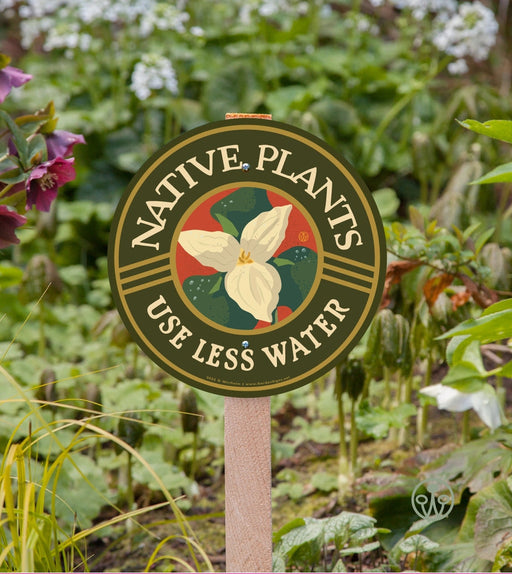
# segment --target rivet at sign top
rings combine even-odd
[[[242,166],[243,171],[248,172],[250,168],[250,164],[248,163],[243,163]]]
[[[247,340],[243,340],[245,341],[242,341],[242,348],[243,346],[246,350],[249,346],[249,342]]]

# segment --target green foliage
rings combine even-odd
[[[326,519],[298,518],[290,522],[273,535],[275,546],[273,564],[274,570],[281,571],[288,571],[292,568],[297,568],[301,571],[314,571],[343,572],[346,567],[344,558],[358,556],[374,551],[380,547],[380,542],[371,539],[386,530],[375,527],[375,519],[365,515],[347,512]],[[327,552],[330,545],[335,546],[333,551]]]
[[[136,524],[138,516],[165,506],[171,508],[184,540],[190,540],[191,559],[199,568],[199,561],[205,559],[207,567],[212,567],[201,548],[196,544],[193,534],[171,495],[153,468],[127,443],[96,425],[98,412],[90,410],[84,419],[61,418],[48,422],[46,409],[65,410],[62,404],[28,400],[20,385],[0,366],[4,384],[20,391],[18,402],[23,404],[31,411],[21,422],[29,422],[29,435],[17,443],[13,440],[23,424],[18,424],[4,453],[0,468],[0,518],[2,518],[0,568],[4,571],[33,571],[62,572],[72,571],[78,568],[89,572],[89,558],[85,542],[101,531],[124,521]],[[114,504],[111,493],[102,477],[103,467],[84,453],[87,446],[102,440],[111,440],[136,458],[156,482],[166,502],[124,513]],[[114,517],[93,526],[91,524],[106,503],[115,511]]]
[[[399,429],[407,426],[409,422],[410,417],[416,414],[416,407],[408,402],[395,407],[391,410],[376,406],[371,408],[364,404],[356,416],[357,428],[367,435],[377,439],[385,438],[388,434],[391,428]]]

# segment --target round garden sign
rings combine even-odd
[[[123,320],[135,341],[153,361],[185,383],[214,393],[233,396],[263,396],[287,391],[315,380],[347,354],[365,332],[380,302],[386,266],[384,233],[376,205],[360,177],[349,164],[321,140],[297,128],[274,121],[244,118],[212,123],[193,130],[170,142],[150,158],[134,177],[121,200],[114,219],[109,248],[109,274],[115,302]]]

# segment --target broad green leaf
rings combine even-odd
[[[476,365],[468,362],[462,362],[450,368],[449,372],[441,382],[443,385],[451,387],[463,393],[473,393],[481,390],[485,384],[486,374],[480,373]]]
[[[363,542],[376,534],[374,527],[376,520],[375,518],[358,513],[344,511],[339,514],[329,518],[323,519],[324,524],[323,537],[323,543],[328,544],[333,541],[338,549],[342,548],[348,543],[358,543]]]
[[[446,339],[458,335],[469,335],[479,341],[483,344],[506,338],[512,337],[512,309],[507,304],[498,311],[487,314],[485,312],[477,319],[472,319],[465,321],[442,335],[437,339]]]
[[[508,182],[512,182],[512,162],[508,162],[510,163],[503,164],[495,168],[486,174],[475,180],[470,183],[474,184],[486,184]]]
[[[14,184],[19,183],[25,180],[27,176],[20,168],[15,168],[8,171],[2,173],[0,177],[0,182],[7,184]],[[4,203],[4,201],[1,202]]]
[[[305,520],[302,518],[296,518],[284,525],[283,527],[273,534],[273,542],[276,543],[280,541],[283,536],[289,532],[294,529],[305,525]]]
[[[319,121],[326,140],[330,141],[337,142],[355,133],[360,124],[356,109],[346,102],[329,98],[323,98],[312,105],[309,110]]]
[[[398,546],[401,551],[406,554],[413,552],[428,552],[438,547],[439,547],[439,543],[435,542],[431,540],[425,536],[420,534],[415,534],[399,542]]]
[[[506,120],[492,120],[482,123],[476,120],[468,119],[462,122],[458,121],[462,126],[476,133],[481,134],[510,143],[512,143],[512,121]]]
[[[471,337],[468,335],[459,335],[452,338],[448,343],[446,350],[446,360],[449,366],[456,364],[461,361],[464,353],[467,347],[472,341]]]
[[[512,377],[512,361],[510,361],[501,367],[499,374],[501,376],[507,377]]]
[[[456,337],[449,342],[447,350],[447,359],[448,363],[452,368],[458,365],[470,365],[470,368],[474,367],[479,374],[483,376],[487,375],[483,362],[481,354],[480,345],[478,341],[466,335],[461,335],[463,336]],[[453,352],[449,350],[452,344],[457,345]]]
[[[340,556],[346,556],[354,554],[360,554],[365,552],[369,552],[376,549],[380,547],[380,542],[376,541],[375,542],[371,542],[367,544],[360,546],[346,548],[340,551]]]
[[[41,163],[47,160],[47,148],[45,138],[40,134],[36,134],[34,138],[30,139],[28,143],[28,157],[31,164],[36,164]]]
[[[206,84],[202,94],[202,101],[208,120],[223,119],[226,112],[230,110],[243,110],[249,113],[255,111],[264,99],[264,93],[260,80],[256,74],[257,67],[249,65],[244,61],[230,62],[230,65],[214,70]]]
[[[493,235],[495,231],[495,227],[492,227],[486,230],[477,237],[475,241],[475,254],[477,255],[479,254],[481,250],[487,242]]]
[[[471,225],[463,231],[463,238],[464,242],[479,228],[482,226],[482,222],[478,222]]]
[[[331,572],[340,573],[344,573],[348,571],[347,568],[341,558],[339,559],[338,559],[331,571]],[[274,568],[274,572],[281,571],[279,570],[275,570]]]
[[[304,519],[304,524],[294,528],[282,536],[280,541],[281,547],[281,551],[291,557],[298,548],[303,545],[311,546],[314,541],[320,542],[322,536],[324,527],[321,520],[312,518]]]
[[[476,493],[471,499],[458,537],[463,541],[474,538],[476,552],[479,557],[490,561],[494,561],[498,551],[503,546],[509,546],[512,529],[512,493],[505,479],[494,483]]]
[[[409,418],[416,413],[416,407],[408,403],[404,403],[399,405],[391,411],[389,411],[381,407],[373,407],[369,411],[356,414],[356,424],[358,429],[375,438],[384,438],[388,433],[390,428],[404,428],[408,423]]]
[[[512,310],[512,298],[508,298],[493,304],[483,311],[482,316],[486,316],[495,313],[506,310]]]
[[[29,163],[28,144],[23,133],[12,118],[4,111],[0,109],[0,117],[4,120],[7,125],[10,132],[11,132],[13,141],[16,148],[18,152],[21,164],[25,167],[29,167]]]
[[[506,430],[499,430],[494,434],[492,439],[488,436],[474,440],[446,454],[442,455],[424,468],[426,478],[431,481],[450,482],[455,496],[455,503],[458,504],[461,496],[466,488],[472,493],[476,493],[498,480],[508,477],[512,471],[512,434]]]
[[[290,110],[298,107],[302,109],[304,102],[311,98],[307,87],[300,85],[293,85],[281,87],[274,91],[269,93],[266,98],[266,104],[272,114],[273,119],[281,121],[285,120],[289,114]]]
[[[279,553],[279,546],[278,546],[273,553],[272,562],[272,572],[285,572],[286,570],[286,561],[284,557]]]
[[[316,489],[325,492],[330,492],[334,491],[338,489],[338,481],[336,475],[331,473],[323,472],[318,472],[312,475],[311,483]]]
[[[394,217],[400,204],[400,201],[395,191],[391,188],[382,188],[372,193],[372,196],[376,203],[380,214],[383,219],[388,219]]]

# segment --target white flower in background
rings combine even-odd
[[[448,72],[452,75],[462,75],[468,72],[469,68],[466,60],[462,59],[457,60],[449,63],[447,67]]]
[[[178,84],[175,71],[170,60],[162,56],[155,54],[144,54],[140,62],[135,65],[131,78],[131,83],[130,87],[139,100],[146,100],[151,94],[152,90],[166,89],[175,96],[178,92]]]
[[[148,37],[156,29],[164,31],[167,30],[174,30],[179,33],[183,33],[186,31],[185,24],[190,19],[190,15],[184,10],[186,2],[180,1],[172,4],[165,2],[155,2],[151,9],[144,12],[141,17],[140,26],[140,33],[142,37]]]
[[[454,12],[457,8],[457,0],[390,0],[390,3],[396,8],[400,10],[406,9],[411,11],[415,19],[420,20],[424,18],[429,12],[439,13]],[[370,0],[373,6],[379,6],[383,4],[382,0]]]
[[[490,385],[486,384],[482,390],[472,393],[464,393],[452,387],[439,383],[424,388],[420,390],[421,393],[431,397],[436,398],[438,409],[447,410],[453,412],[461,412],[473,408],[482,421],[493,431],[504,423],[504,418],[494,388]]]
[[[489,56],[490,49],[494,46],[499,27],[493,12],[479,1],[471,2],[465,2],[459,5],[457,12],[441,24],[433,36],[433,43],[440,50],[459,59],[469,56],[478,62],[484,60]]]
[[[292,205],[276,207],[269,211],[261,213],[245,225],[239,243],[233,235],[219,231],[190,230],[181,232],[178,241],[181,246],[204,266],[212,267],[220,272],[226,272],[224,284],[228,295],[244,310],[253,315],[256,319],[272,323],[272,313],[277,305],[282,284],[278,271],[267,262],[281,244],[285,236]]]
[[[205,32],[203,28],[199,26],[192,26],[190,29],[190,33],[194,36],[199,37],[203,37],[205,34]]]

